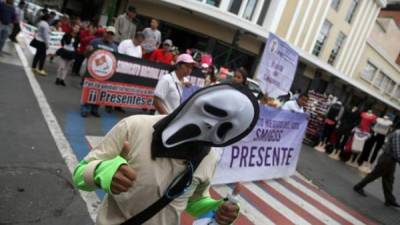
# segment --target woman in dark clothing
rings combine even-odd
[[[36,52],[34,58],[33,57],[32,68],[33,72],[40,75],[45,76],[47,75],[47,72],[43,69],[46,57],[46,52],[49,46],[50,32],[50,28],[48,22],[50,18],[49,14],[44,14],[41,18],[41,19],[37,26],[38,28],[35,37],[31,43],[31,46],[36,48]]]
[[[69,73],[72,68],[73,63],[76,58],[76,51],[78,47],[79,43],[79,31],[80,27],[79,25],[75,25],[70,33],[65,33],[61,41],[61,43],[62,47],[55,53],[60,57],[59,61],[59,65],[57,73],[57,78],[55,84],[58,85],[66,86],[65,81],[65,79]]]

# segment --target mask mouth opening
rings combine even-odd
[[[185,126],[184,126],[168,139],[166,142],[167,145],[172,145],[188,139],[190,139],[198,136],[201,134],[201,130],[197,125],[193,124],[189,124]]]
[[[224,122],[226,123],[221,124],[217,131],[217,135],[219,138],[220,139],[224,139],[226,135],[233,127],[232,123],[228,122]]]

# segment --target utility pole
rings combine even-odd
[[[243,35],[243,31],[239,30],[236,30],[236,31],[233,37],[231,46],[230,47],[227,52],[227,54],[225,60],[225,65],[228,66],[229,60],[232,54],[233,50],[233,48],[238,46],[238,42],[239,42],[242,35]]]
[[[111,0],[109,3],[107,10],[107,14],[108,18],[107,20],[107,24],[110,24],[111,19],[113,18],[116,12],[117,0]]]

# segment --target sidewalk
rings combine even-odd
[[[94,224],[89,216],[85,203],[80,196],[78,191],[73,187],[70,172],[59,152],[46,124],[23,69],[13,46],[9,41],[4,49],[11,54],[3,54],[0,58],[0,103],[1,107],[0,114],[0,141],[2,145],[0,153],[0,224],[61,225],[83,225]]]

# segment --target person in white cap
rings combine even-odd
[[[171,50],[173,49],[173,44],[172,40],[168,39],[166,39],[163,43],[162,48],[157,49],[153,51],[149,59],[153,61],[165,64],[171,65],[174,57]]]
[[[159,80],[155,89],[154,94],[154,105],[156,109],[156,113],[161,114],[169,114],[179,106],[182,101],[183,89],[184,86],[187,81],[183,78],[191,74],[194,64],[196,63],[193,59],[191,55],[187,54],[182,54],[177,57],[177,59],[174,70],[171,73],[163,75]]]
[[[96,49],[103,49],[112,52],[117,52],[118,47],[115,43],[114,41],[115,33],[116,32],[114,27],[112,26],[108,26],[106,29],[106,31],[102,38],[95,39],[91,41],[87,49],[87,52],[91,52]]]

